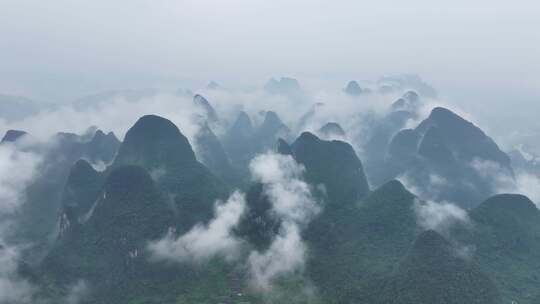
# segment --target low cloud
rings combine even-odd
[[[263,183],[265,193],[269,198],[272,204],[272,210],[277,216],[285,221],[297,224],[303,224],[307,222],[320,212],[320,206],[313,196],[311,186],[302,180],[302,175],[305,169],[300,165],[289,155],[281,155],[273,153],[267,153],[255,157],[250,164],[250,168],[252,176],[256,181]]]
[[[79,280],[78,282],[73,285],[69,288],[68,293],[64,298],[62,302],[64,304],[77,304],[79,303],[89,296],[90,292],[90,288],[84,280]]]
[[[34,293],[34,289],[29,282],[19,277],[17,271],[20,260],[20,247],[8,243],[6,240],[9,235],[12,222],[12,217],[19,209],[25,200],[24,192],[25,188],[33,179],[37,173],[37,167],[41,161],[41,157],[35,153],[22,151],[14,145],[10,143],[0,144],[0,218],[2,222],[0,226],[0,303],[29,303]]]
[[[498,163],[493,161],[476,158],[469,165],[476,171],[479,176],[490,184],[495,194],[503,189],[510,189],[515,187],[515,180],[511,173],[508,169],[503,167]]]
[[[86,159],[85,159],[92,167],[95,170],[99,172],[104,172],[113,162],[114,161],[106,162],[105,162],[101,160],[95,161],[96,162]]]
[[[415,179],[411,177],[408,173],[406,173],[396,177],[405,187],[409,191],[414,194],[421,199],[427,201],[431,200],[435,200],[442,191],[451,184],[446,178],[440,175],[432,173],[429,176],[428,183],[427,185],[419,186]]]
[[[259,289],[267,292],[272,286],[272,281],[281,275],[302,271],[305,263],[306,247],[302,241],[298,225],[289,222],[285,222],[278,235],[276,236],[268,250],[262,253],[255,251],[250,254],[248,260],[253,280],[252,284]]]
[[[417,225],[423,230],[431,230],[435,231],[446,238],[452,245],[453,252],[456,256],[469,261],[473,256],[475,252],[475,246],[461,243],[452,237],[452,230],[457,227],[469,229],[473,227],[473,223],[468,215],[467,211],[450,202],[421,201],[416,198],[413,207],[416,217]]]
[[[486,126],[479,126],[477,117],[471,112],[465,110],[457,105],[446,100],[439,98],[425,98],[425,96],[421,96],[422,100],[421,106],[417,109],[416,114],[416,118],[408,120],[404,128],[405,129],[413,129],[417,127],[424,119],[428,118],[434,108],[441,107],[445,108],[450,110],[462,118],[478,126],[486,132]]]
[[[41,156],[32,152],[20,151],[15,145],[8,143],[0,145],[0,215],[5,215],[14,214],[24,201],[24,191],[26,187],[33,179],[37,172],[37,167],[41,160]]]
[[[536,175],[531,174],[523,172],[517,172],[515,180],[516,180],[516,187],[515,192],[522,194],[526,196],[534,202],[539,209],[540,207],[540,178]]]
[[[203,89],[194,91],[205,96],[218,113],[221,122],[211,124],[212,131],[220,138],[236,119],[239,111],[246,111],[257,126],[264,118],[264,111],[275,111],[291,130],[293,137],[303,131],[309,131],[316,134],[321,127],[329,122],[336,122],[345,130],[346,136],[334,138],[350,142],[361,156],[363,147],[371,137],[374,122],[386,115],[391,104],[403,94],[399,89],[392,93],[382,94],[378,92],[376,83],[365,84],[373,89],[371,93],[358,96],[350,96],[342,91],[347,82],[342,82],[337,87],[325,88],[321,82],[313,89],[302,83],[303,90],[300,96],[281,94],[270,94],[261,87],[248,89]],[[9,122],[0,120],[0,130],[15,129],[25,130],[34,136],[43,140],[60,131],[80,134],[90,126],[97,126],[104,131],[113,131],[122,140],[126,132],[141,116],[149,114],[159,115],[169,119],[176,124],[191,143],[196,153],[198,152],[197,137],[201,135],[201,117],[206,116],[203,108],[194,104],[190,94],[178,94],[155,90],[134,98],[127,92],[110,95],[101,93],[85,99],[83,105],[80,100],[76,103],[61,104],[47,109],[19,121]],[[290,111],[290,104],[295,104],[295,111]],[[310,82],[303,78],[302,82]]]
[[[272,205],[272,212],[281,220],[282,225],[278,234],[273,240],[268,250],[264,252],[253,251],[249,256],[248,263],[253,280],[252,285],[257,289],[268,292],[273,286],[273,282],[282,275],[302,272],[305,264],[306,254],[306,246],[302,240],[301,235],[301,229],[321,211],[321,204],[313,196],[311,187],[301,179],[304,167],[296,163],[292,157],[273,153],[267,153],[256,157],[251,161],[250,168],[253,176],[256,181],[263,183],[263,191],[268,197]]]
[[[509,175],[506,170],[496,163],[491,161],[480,160],[476,159],[471,164],[478,174],[491,182],[491,185],[494,190],[494,194],[511,193],[518,193],[526,196],[534,202],[539,209],[540,207],[540,177],[534,174],[522,171],[523,170],[518,169],[514,172],[514,176]]]
[[[16,304],[31,303],[31,302],[35,289],[29,282],[19,277],[17,271],[20,253],[17,247],[7,245],[0,243],[0,303],[8,304],[9,303]]]
[[[169,231],[166,237],[160,240],[150,243],[148,247],[152,255],[152,259],[159,260],[181,262],[188,262],[192,261],[199,262],[205,261],[215,256],[223,256],[228,260],[232,260],[238,257],[242,241],[232,234],[232,230],[238,223],[246,207],[244,194],[236,191],[229,198],[225,203],[217,202],[215,208],[215,217],[206,225],[198,224],[185,234],[179,237],[175,235],[174,231]]]
[[[422,230],[433,230],[451,240],[451,229],[458,226],[469,228],[472,224],[467,212],[456,204],[448,201],[438,201],[435,199],[443,188],[449,186],[449,181],[440,175],[432,174],[429,177],[429,185],[421,188],[414,186],[417,185],[410,180],[406,175],[400,176],[399,180],[403,183],[406,188],[417,197],[413,204],[413,209],[415,213],[417,224]],[[455,244],[459,251],[467,251],[465,247],[458,244]]]
[[[420,227],[425,230],[433,230],[443,235],[448,236],[451,229],[457,225],[469,226],[471,222],[467,212],[463,209],[454,204],[447,202],[440,202],[440,203],[429,201],[423,202],[416,199],[413,206],[417,218],[417,222]]]
[[[306,255],[306,246],[301,239],[301,231],[309,221],[321,211],[321,204],[313,197],[311,187],[301,179],[305,169],[294,161],[293,157],[270,153],[256,156],[250,163],[251,174],[254,180],[263,184],[264,193],[272,204],[271,214],[280,220],[282,224],[280,229],[267,250],[263,252],[254,251],[250,252],[247,258],[247,263],[252,279],[252,285],[257,289],[265,291],[271,289],[273,281],[281,275],[303,271]],[[203,262],[215,256],[221,256],[230,261],[239,258],[244,241],[234,235],[233,230],[238,224],[246,208],[245,195],[236,190],[225,203],[216,203],[215,216],[207,225],[198,224],[185,234],[179,237],[175,235],[174,231],[170,231],[163,239],[148,244],[152,260],[161,261],[186,262]]]
[[[154,96],[147,96],[137,101],[129,100],[120,96],[103,100],[87,106],[81,109],[71,104],[61,105],[53,109],[45,110],[23,120],[10,123],[0,120],[0,130],[17,129],[26,131],[36,138],[46,140],[58,132],[70,132],[82,134],[91,126],[97,126],[101,129],[114,132],[121,140],[129,128],[141,117],[148,114],[160,115],[175,123],[192,144],[199,130],[199,125],[196,121],[196,117],[203,114],[201,109],[194,104],[191,98],[169,94],[158,94]]]

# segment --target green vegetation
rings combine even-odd
[[[103,173],[96,172],[86,161],[78,161],[71,169],[62,196],[61,233],[50,252],[36,270],[28,271],[27,277],[42,287],[43,297],[61,298],[76,281],[83,279],[91,286],[92,296],[85,300],[87,304],[126,303],[303,303],[446,304],[470,303],[491,304],[516,302],[528,304],[538,303],[540,276],[540,212],[528,198],[518,195],[496,195],[469,211],[470,225],[453,227],[444,233],[420,230],[415,207],[418,199],[395,179],[370,192],[362,164],[349,144],[339,141],[325,141],[305,132],[290,146],[283,140],[278,141],[278,152],[290,155],[306,168],[304,179],[311,184],[314,196],[325,203],[321,213],[300,230],[307,249],[306,263],[301,270],[277,277],[271,290],[263,291],[254,289],[246,261],[251,250],[266,251],[283,224],[275,215],[261,183],[251,185],[246,195],[248,209],[232,233],[244,241],[238,261],[228,261],[216,256],[206,261],[169,263],[154,260],[147,249],[148,241],[160,239],[171,229],[181,236],[197,223],[206,223],[212,218],[215,199],[226,197],[229,191],[223,182],[197,160],[189,143],[172,122],[157,116],[144,116],[129,130],[114,163]],[[442,149],[448,146],[440,141],[439,127],[431,127],[425,136],[435,136],[428,148]],[[267,114],[269,123],[277,120],[272,114]],[[444,157],[455,157],[451,152]]]

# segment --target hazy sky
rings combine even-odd
[[[250,83],[260,84],[270,76],[289,75],[304,79],[318,78],[343,81],[347,79],[375,79],[384,74],[417,73],[444,93],[464,103],[473,102],[483,104],[496,101],[540,102],[540,5],[537,0],[498,1],[494,0],[460,0],[444,1],[422,0],[401,1],[315,0],[93,0],[0,0],[0,93],[26,95],[45,100],[65,100],[98,90],[117,88],[202,84],[212,79],[229,86]]]

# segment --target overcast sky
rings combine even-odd
[[[394,1],[322,0],[146,0],[0,0],[0,92],[30,96],[41,100],[64,101],[94,91],[116,88],[128,88],[206,83],[211,79],[230,86],[249,83],[261,84],[270,76],[289,75],[304,79],[375,79],[382,75],[415,72],[446,95],[464,103],[486,104],[509,100],[520,103],[540,102],[540,5],[537,0],[466,0],[439,1],[427,0]]]

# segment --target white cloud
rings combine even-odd
[[[468,226],[470,222],[467,211],[453,203],[444,201],[440,202],[434,200],[442,187],[446,187],[449,183],[447,179],[439,175],[431,174],[429,177],[429,186],[420,188],[415,185],[407,175],[400,176],[399,179],[409,191],[419,198],[414,200],[413,209],[415,213],[418,226],[424,230],[434,230],[443,235],[449,236],[449,231],[453,226],[458,225]]]
[[[540,177],[536,175],[529,173],[520,171],[516,171],[514,180],[510,180],[505,182],[504,180],[498,183],[498,187],[496,190],[497,194],[508,193],[514,193],[521,194],[527,196],[540,210]]]
[[[305,259],[306,249],[305,245],[302,241],[298,226],[289,222],[285,222],[279,234],[276,236],[268,250],[262,253],[255,251],[250,254],[248,261],[253,279],[252,285],[264,291],[271,289],[273,280],[281,275],[298,272],[302,270],[304,265]]]
[[[518,172],[516,175],[516,187],[515,192],[522,194],[526,196],[534,202],[539,209],[540,207],[540,177],[535,175],[523,172]]]
[[[496,162],[475,159],[470,165],[477,171],[479,175],[491,181],[494,190],[494,194],[511,193],[518,193],[526,196],[540,208],[540,177],[536,175],[518,170],[516,170],[513,177],[509,175],[505,169],[500,167]]]
[[[473,256],[475,252],[475,246],[473,245],[463,244],[452,237],[452,229],[459,227],[469,229],[473,228],[473,223],[469,217],[467,211],[450,202],[421,201],[416,199],[413,205],[413,209],[416,216],[417,225],[423,230],[433,230],[446,238],[451,243],[455,255],[463,259],[470,260]]]
[[[267,153],[254,158],[249,166],[255,180],[263,183],[264,194],[267,195],[272,205],[272,211],[282,222],[282,226],[278,234],[273,240],[268,250],[264,252],[253,251],[250,255],[248,261],[253,279],[252,286],[265,292],[272,288],[273,281],[281,275],[302,271],[305,263],[305,255],[306,247],[301,238],[301,229],[315,216],[321,211],[321,204],[313,197],[310,186],[301,179],[304,168],[296,163],[291,156],[272,153]]]
[[[30,303],[35,289],[30,283],[16,275],[20,251],[15,247],[0,243],[0,303],[6,304],[11,303],[17,304],[20,303]]]
[[[469,164],[478,174],[481,177],[486,181],[490,183],[492,188],[494,192],[498,192],[504,189],[510,189],[515,187],[515,182],[514,178],[510,173],[508,169],[504,168],[498,163],[493,161],[476,158]]]
[[[64,298],[62,302],[62,303],[69,304],[78,304],[88,296],[90,292],[90,288],[84,280],[79,280],[78,282],[73,285],[69,288],[68,293]]]
[[[468,226],[470,222],[467,212],[456,205],[448,202],[440,202],[440,203],[429,201],[423,202],[416,199],[413,206],[417,218],[417,222],[420,227],[425,230],[434,230],[448,237],[450,229],[456,225],[461,225]]]
[[[19,150],[12,144],[9,143],[0,145],[0,218],[2,218],[2,225],[0,225],[0,303],[29,303],[34,292],[34,288],[26,281],[17,275],[17,269],[21,249],[5,242],[11,222],[11,217],[20,207],[24,202],[24,189],[30,183],[37,173],[37,167],[41,160],[40,156],[31,152],[27,152]]]
[[[449,183],[447,179],[437,174],[430,174],[429,179],[430,184],[434,186],[439,187],[447,186]]]
[[[178,262],[191,261],[201,262],[218,255],[222,256],[229,260],[237,259],[242,241],[232,234],[232,230],[238,223],[244,211],[246,205],[244,195],[236,190],[225,203],[217,202],[215,208],[215,217],[206,225],[198,224],[185,234],[177,238],[174,232],[170,231],[165,238],[150,243],[148,247],[151,253],[153,259]]]
[[[114,132],[121,140],[129,128],[141,117],[148,114],[155,114],[169,119],[178,126],[182,133],[193,143],[199,128],[198,124],[193,120],[196,115],[202,114],[201,109],[195,106],[190,98],[177,96],[169,94],[159,94],[152,97],[145,97],[138,101],[129,101],[121,97],[106,99],[101,102],[83,109],[78,109],[71,105],[64,105],[48,111],[44,111],[20,121],[9,123],[0,121],[0,129],[18,129],[26,131],[38,139],[47,139],[59,131],[81,134],[91,126],[97,126],[101,129]]]
[[[298,165],[292,157],[288,155],[280,155],[273,153],[257,155],[250,163],[250,171],[254,179],[263,183],[264,184],[274,184],[283,182],[284,180],[295,179],[301,176],[305,169],[302,166]]]
[[[27,152],[16,149],[17,147],[9,143],[0,145],[0,215],[5,214],[13,214],[20,206],[24,200],[24,195],[23,191],[27,185],[31,182],[36,173],[37,166],[41,160],[40,156],[32,152]]]
[[[263,183],[265,195],[268,195],[272,205],[272,210],[281,218],[285,220],[300,224],[304,223],[309,220],[320,211],[320,206],[312,195],[310,186],[300,178],[305,169],[300,165],[289,155],[281,155],[273,153],[267,153],[255,157],[250,164],[250,168],[253,178],[257,181]]]
[[[263,184],[264,193],[269,199],[272,205],[271,213],[282,221],[282,226],[279,232],[272,241],[267,251],[263,252],[253,251],[249,254],[247,262],[251,273],[253,286],[258,289],[267,290],[271,288],[273,280],[283,274],[301,271],[304,267],[306,247],[301,238],[301,230],[321,209],[320,203],[313,197],[310,186],[300,179],[305,169],[296,163],[292,157],[271,153],[256,156],[250,163],[250,168],[253,179]],[[198,224],[185,234],[176,238],[174,231],[170,231],[163,239],[150,243],[148,247],[152,255],[152,259],[179,262],[203,262],[215,256],[222,256],[229,260],[239,259],[241,249],[244,242],[233,234],[233,229],[237,226],[246,207],[244,194],[235,191],[224,204],[216,203],[215,216],[207,225]]]
[[[430,174],[429,179],[429,185],[420,187],[417,182],[407,172],[395,178],[403,184],[405,188],[416,196],[423,200],[430,200],[434,199],[438,195],[442,188],[448,185],[447,180],[443,177],[439,175],[435,174]]]

